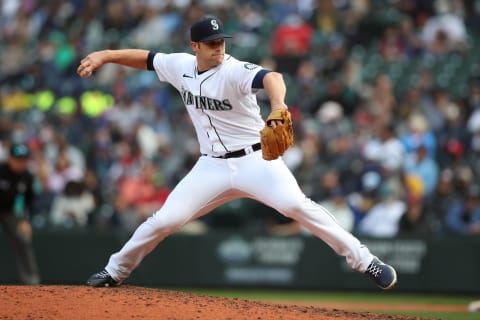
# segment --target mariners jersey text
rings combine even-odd
[[[232,105],[228,99],[219,100],[203,96],[193,95],[190,91],[182,90],[181,93],[183,101],[186,106],[190,105],[194,105],[198,109],[210,110],[215,111],[227,111],[232,109]]]

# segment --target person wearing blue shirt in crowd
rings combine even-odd
[[[447,211],[446,218],[446,226],[448,231],[458,234],[471,235],[480,235],[480,186],[476,185],[472,185],[468,190],[465,198],[461,198],[451,204]]]
[[[424,144],[420,144],[416,149],[415,153],[408,156],[405,161],[404,168],[404,173],[411,175],[415,175],[422,180],[423,188],[423,192],[425,196],[431,195],[434,191],[438,181],[439,172],[439,168],[437,163],[434,158],[430,157],[428,154],[428,149]]]

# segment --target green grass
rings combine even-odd
[[[406,293],[384,292],[373,293],[357,292],[326,292],[304,291],[270,290],[253,290],[247,289],[243,290],[235,289],[183,289],[176,290],[207,295],[251,300],[289,302],[294,303],[299,302],[317,304],[323,302],[341,302],[364,303],[413,304],[452,305],[465,307],[465,312],[451,312],[417,311],[408,312],[400,311],[381,311],[371,310],[370,312],[389,314],[406,315],[424,318],[447,320],[480,320],[480,313],[470,313],[466,311],[467,306],[469,302],[480,298],[476,296],[459,295]]]

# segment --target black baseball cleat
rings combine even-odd
[[[395,269],[391,266],[384,263],[377,258],[375,256],[365,272],[365,274],[369,276],[376,284],[379,288],[386,290],[393,288],[397,281],[397,275]]]
[[[95,287],[108,287],[119,286],[120,282],[117,281],[112,278],[108,272],[105,269],[101,271],[90,276],[86,283],[87,285]]]

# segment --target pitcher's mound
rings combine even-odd
[[[163,290],[125,285],[114,288],[93,288],[85,286],[52,286],[48,285],[32,286],[8,286],[0,286],[0,319],[64,319],[68,320],[87,319],[117,320],[128,319],[180,319],[219,320],[223,319],[268,320],[292,320],[313,319],[318,320],[361,319],[378,320],[382,319],[399,320],[411,320],[420,318],[401,316],[389,316],[370,313],[358,313],[324,308],[272,303],[231,298],[216,297],[168,290]]]

